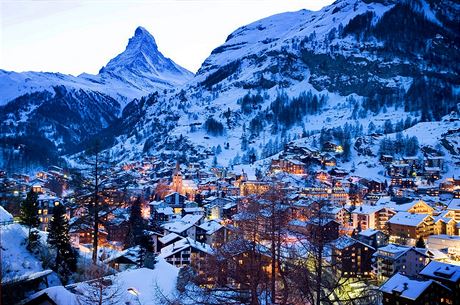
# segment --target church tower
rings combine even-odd
[[[182,174],[180,170],[180,165],[178,160],[176,163],[176,167],[173,173],[172,182],[172,188],[174,192],[182,193],[183,183],[183,179]]]

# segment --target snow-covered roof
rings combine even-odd
[[[431,216],[424,214],[414,214],[407,212],[398,212],[398,213],[394,215],[391,219],[389,219],[388,223],[409,226],[413,226],[411,227],[417,226],[423,222],[426,218]]]
[[[460,282],[460,266],[441,262],[437,261],[431,261],[420,273],[420,275],[428,276],[428,277],[440,280],[441,281],[448,281],[454,283]]]
[[[1,206],[0,207],[0,222],[8,222],[13,221],[13,216]]]
[[[396,293],[401,297],[406,299],[415,300],[427,289],[428,289],[433,282],[432,280],[418,280],[412,279],[404,275],[398,273],[393,276],[379,288],[380,291],[391,294]]]
[[[384,252],[393,254],[398,256],[404,253],[410,249],[409,247],[400,245],[392,244],[391,244],[386,245],[386,246],[378,248],[378,252],[380,253]]]
[[[174,232],[179,234],[183,232],[199,222],[202,218],[204,216],[200,215],[187,214],[179,220],[163,224],[163,228],[171,232]]]
[[[160,214],[170,215],[174,215],[174,211],[172,207],[157,207],[159,208],[155,208],[155,211]]]
[[[360,241],[350,237],[346,235],[343,235],[333,242],[334,247],[339,250],[342,250],[351,246],[355,244],[361,244],[368,248],[375,249],[365,244]]]
[[[223,227],[221,224],[216,221],[212,220],[204,223],[199,226],[202,229],[206,231],[206,233],[211,235]]]
[[[176,242],[161,249],[161,251],[159,255],[159,257],[164,258],[170,257],[171,256],[178,252],[182,251],[190,247],[194,248],[205,253],[212,254],[213,252],[212,248],[208,245],[203,243],[198,242],[188,237],[177,241]]]
[[[375,213],[385,208],[384,206],[363,205],[362,205],[352,211],[352,213],[356,214],[360,214],[367,215]]]
[[[166,244],[170,242],[176,238],[181,237],[179,238],[184,238],[175,233],[170,233],[158,239],[161,243]]]
[[[448,209],[451,210],[460,210],[460,198],[455,198],[451,200],[448,206]]]
[[[378,232],[382,232],[380,230],[372,229],[373,228],[369,228],[365,230],[358,233],[358,234],[362,236],[369,237],[374,235],[378,233]]]

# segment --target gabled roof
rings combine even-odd
[[[370,237],[380,232],[380,233],[384,234],[383,233],[382,231],[370,228],[368,229],[367,229],[358,233],[358,235],[364,236],[366,237]]]
[[[460,266],[436,261],[431,261],[419,274],[425,276],[432,278],[437,279],[441,281],[446,281],[456,283],[460,281]]]
[[[210,235],[216,232],[222,228],[223,226],[219,223],[217,221],[211,220],[212,221],[208,221],[198,226],[207,232],[205,233]]]
[[[346,235],[343,235],[333,242],[333,245],[336,249],[341,250],[345,249],[356,244],[359,244],[372,249],[375,250],[374,248],[360,241],[350,237]]]
[[[179,220],[163,224],[163,228],[171,232],[174,232],[179,234],[185,231],[190,228],[201,220],[203,216],[199,215],[187,214]]]
[[[448,206],[448,210],[460,210],[460,198],[455,198],[451,200]]]
[[[391,219],[389,219],[388,223],[408,226],[415,227],[419,225],[423,222],[424,222],[426,218],[430,217],[432,217],[426,214],[414,214],[407,212],[398,212],[398,213],[394,215]]]
[[[411,300],[417,300],[434,282],[431,280],[418,280],[412,279],[404,275],[398,273],[393,276],[379,288],[380,291],[391,294],[395,293],[396,294],[403,298]]]
[[[166,244],[172,241],[177,238],[184,238],[175,233],[170,233],[158,239],[162,244]]]
[[[187,237],[180,240],[168,246],[161,249],[161,254],[160,252],[159,257],[164,258],[166,258],[171,256],[190,247],[202,252],[209,254],[212,254],[213,252],[212,248],[208,245],[203,243],[198,242],[192,239]]]

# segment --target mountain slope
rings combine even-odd
[[[192,81],[181,90],[160,98],[153,104],[145,107],[140,112],[145,114],[134,128],[118,138],[113,150],[122,159],[139,158],[142,153],[172,152],[168,144],[185,135],[190,146],[202,147],[204,151],[220,146],[226,148],[219,156],[219,162],[225,166],[230,161],[247,162],[247,155],[253,153],[262,158],[282,148],[282,144],[293,138],[319,132],[323,128],[343,127],[348,123],[365,133],[371,129],[383,132],[385,121],[390,120],[395,125],[401,120],[408,121],[407,128],[419,121],[436,121],[452,111],[458,111],[459,75],[460,68],[457,59],[460,55],[459,6],[455,1],[446,1],[442,7],[436,1],[356,0],[339,0],[317,12],[303,11],[276,15],[242,27],[231,34],[223,45],[213,50]],[[370,120],[375,126],[368,129]],[[150,131],[160,128],[159,133]]]

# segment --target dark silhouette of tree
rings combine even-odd
[[[62,203],[53,208],[53,217],[50,223],[48,238],[48,245],[56,251],[55,262],[54,267],[65,284],[68,280],[69,276],[76,271],[76,253],[71,245],[69,233],[69,223],[66,214],[66,208]]]
[[[27,194],[26,199],[22,202],[21,206],[20,215],[20,223],[28,227],[28,248],[31,249],[34,245],[38,238],[38,233],[34,230],[39,226],[38,207],[38,194],[31,189]]]

